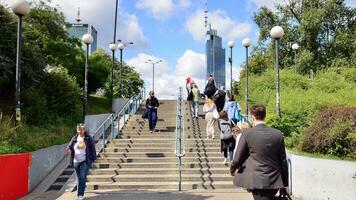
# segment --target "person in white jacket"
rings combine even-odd
[[[214,129],[214,125],[215,121],[219,118],[219,115],[216,108],[214,101],[208,98],[205,103],[203,109],[203,110],[205,114],[205,119],[207,123],[206,128],[207,135],[207,139],[214,139],[215,133]]]

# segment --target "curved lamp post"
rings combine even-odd
[[[248,98],[248,88],[249,78],[249,74],[248,57],[248,49],[250,45],[251,47],[251,40],[249,38],[245,38],[242,42],[242,44],[246,49],[246,81],[245,94],[246,92],[245,101],[246,109],[246,113],[247,117],[249,115]]]
[[[273,39],[275,39],[276,43],[276,72],[277,86],[276,103],[276,110],[277,114],[280,118],[281,115],[280,110],[280,82],[279,65],[279,39],[283,38],[284,32],[283,28],[279,26],[276,26],[271,29],[270,34]]]
[[[15,124],[16,124],[21,121],[21,109],[20,94],[21,90],[20,86],[21,80],[21,63],[22,43],[22,17],[29,13],[30,11],[30,6],[28,2],[24,0],[14,0],[11,5],[11,8],[14,13],[18,16],[18,26],[17,41],[16,72],[15,95]]]
[[[110,86],[111,92],[111,101],[113,101],[113,87],[114,73],[115,57],[115,51],[117,50],[118,46],[116,43],[111,43],[109,46],[109,47],[112,52],[112,60],[111,75],[111,88]]]
[[[89,50],[89,46],[93,41],[93,36],[92,38],[91,34],[85,34],[84,36],[83,34],[82,40],[86,45],[86,51],[85,64],[84,79],[84,83],[83,100],[83,122],[85,119],[86,114],[87,116],[88,110],[88,66]]]
[[[296,57],[297,50],[299,49],[299,45],[296,43],[295,42],[292,46],[292,48],[294,52],[294,57],[293,61],[294,59],[295,72],[297,73]]]
[[[150,59],[149,59],[144,63],[151,63],[153,68],[152,75],[152,91],[154,91],[154,75],[155,75],[154,71],[155,65],[161,62],[164,62],[162,60],[154,61],[153,61]]]
[[[122,81],[123,83],[122,79],[123,63],[123,52],[124,48],[128,45],[131,45],[135,43],[131,42],[124,43],[120,40],[118,40],[119,44],[118,43],[118,47],[120,50],[120,73],[119,88],[119,96],[122,97]]]
[[[232,84],[232,51],[235,45],[234,41],[230,41],[229,40],[228,45],[230,49],[230,56],[229,60],[230,66],[230,92],[232,95],[232,87],[233,89]]]

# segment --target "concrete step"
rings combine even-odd
[[[167,135],[159,135],[155,133],[154,133],[151,135],[129,135],[123,134],[125,135],[119,135],[118,138],[129,139],[135,139],[139,138],[148,140],[149,142],[152,139],[159,139],[163,137],[167,138],[168,139],[175,139],[175,133],[173,132],[169,133],[165,134]]]
[[[112,183],[102,182],[89,182],[87,185],[88,190],[169,190],[178,189],[178,182],[116,182]],[[182,182],[182,190],[204,190],[227,189],[233,189],[237,188],[232,184],[232,181],[223,181],[209,182],[205,183],[200,181],[196,182]]]
[[[133,148],[121,147],[107,147],[105,150],[105,152],[170,152],[174,151],[175,147],[173,144],[172,146],[168,148],[164,147],[157,146],[149,147],[137,147]],[[185,147],[185,151],[188,152],[220,152],[221,148],[217,146],[213,147],[205,147],[199,148],[201,147],[188,147],[190,148]]]
[[[163,137],[168,135],[176,137],[174,136],[176,135],[175,131],[165,130],[156,129],[155,132],[151,133],[149,130],[141,131],[122,131],[120,135],[127,136],[153,136],[151,135],[157,136],[161,136]]]
[[[175,182],[179,181],[179,179],[178,174],[169,174],[167,175],[139,175],[141,176],[133,175],[113,175],[115,176],[109,175],[89,175],[87,180],[89,181],[87,182]],[[232,181],[233,178],[228,174],[208,175],[192,174],[188,174],[190,175],[182,175],[182,182],[189,181],[199,182],[197,181],[205,182],[228,181]]]
[[[157,162],[163,162],[167,161],[171,162],[173,161],[177,161],[178,158],[176,157],[153,158],[141,157],[129,157],[125,158],[109,157],[102,157],[95,162],[97,163],[134,163],[139,162],[137,163],[146,162],[152,162],[150,163]],[[194,162],[199,163],[218,162],[223,162],[223,160],[224,160],[222,156],[218,157],[203,157],[199,158],[195,157],[184,157],[182,158],[183,162]]]
[[[174,167],[178,168],[178,163],[177,159],[175,160],[167,160],[163,162],[144,162],[138,163],[140,162],[126,163],[122,163],[106,162],[108,163],[101,162],[97,162],[93,164],[94,169],[114,168],[118,168],[122,169],[129,168],[160,168],[158,167],[165,168],[174,168]],[[219,168],[228,167],[228,164],[224,164],[221,162],[183,162],[182,167],[185,168],[192,168],[196,169],[197,168],[201,169],[206,168]]]
[[[149,158],[166,157],[175,157],[174,149],[172,152],[104,152],[100,154],[103,157],[117,157],[121,158],[130,157],[145,157]],[[218,157],[223,155],[219,152],[200,152],[202,153],[194,152],[185,152],[185,156],[190,157],[194,157],[198,158],[203,157]]]
[[[94,175],[136,175],[149,174],[153,175],[162,174],[178,174],[179,170],[176,166],[172,168],[121,168],[123,169],[115,168],[93,169],[90,170],[89,174]],[[183,174],[199,174],[203,175],[220,174],[229,174],[229,167],[225,166],[227,167],[219,168],[204,169],[196,168],[183,168],[182,171]]]
[[[150,148],[154,147],[163,148],[171,148],[175,146],[175,143],[173,142],[167,143],[169,144],[163,143],[159,144],[155,143],[132,143],[126,142],[128,143],[114,144],[109,144],[108,143],[107,148]]]
[[[168,138],[156,138],[148,140],[146,139],[140,138],[137,138],[133,139],[114,139],[110,141],[110,143],[115,144],[119,144],[124,142],[135,143],[155,143],[159,144],[164,143],[168,143],[175,142],[175,138],[170,139]]]

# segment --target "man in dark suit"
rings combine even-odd
[[[288,169],[283,135],[279,130],[268,127],[265,123],[266,109],[264,105],[254,105],[251,109],[251,118],[254,124],[253,128],[249,129],[241,135],[233,161],[230,168],[231,175],[236,177],[234,179],[234,184],[239,187],[245,188],[251,191],[255,200],[270,200],[275,196],[278,191],[283,194],[287,193],[286,188],[288,185]]]

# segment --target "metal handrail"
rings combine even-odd
[[[121,117],[119,116],[123,115],[124,119],[123,121],[124,125],[121,127],[125,127],[127,121],[126,117],[126,113],[130,115],[136,112],[139,107],[139,106],[143,101],[145,91],[144,89],[140,89],[140,93],[135,96],[130,98],[128,101],[124,106],[117,114],[113,113],[110,114],[94,132],[95,133],[91,135],[94,139],[100,132],[102,139],[102,146],[99,150],[99,153],[101,150],[105,151],[105,147],[108,140],[110,139],[110,140],[114,139],[117,135],[115,135],[114,127],[115,125],[115,121],[119,122],[118,123],[118,134],[120,131],[120,123]],[[110,135],[109,139],[105,138],[105,133],[106,131],[109,126],[111,126]],[[134,108],[132,109],[133,104],[135,104]],[[109,120],[111,122],[108,124]]]
[[[176,133],[175,149],[175,153],[178,158],[179,174],[179,191],[183,190],[182,189],[182,158],[185,154],[184,143],[184,117],[183,102],[182,91],[182,87],[180,87],[179,90],[177,104]]]
[[[292,164],[291,160],[287,155],[288,169],[289,173],[288,177],[289,175],[288,181],[289,179],[289,185],[288,183],[289,187],[288,185],[289,194],[292,195]]]

